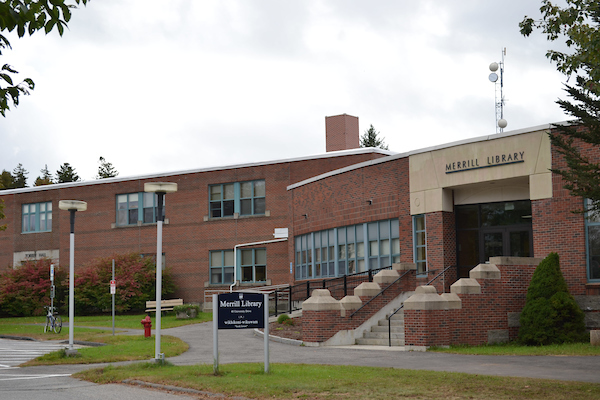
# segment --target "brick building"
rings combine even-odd
[[[417,263],[417,279],[434,275],[445,268],[452,281],[467,276],[472,268],[497,256],[542,258],[553,250],[561,255],[561,266],[573,295],[600,295],[600,246],[597,242],[600,222],[571,212],[582,207],[584,200],[572,197],[562,187],[560,180],[549,171],[561,162],[547,136],[550,125],[476,138],[401,154],[375,149],[358,149],[358,119],[347,114],[326,118],[327,144],[325,154],[300,158],[126,178],[118,178],[0,191],[0,198],[5,204],[7,230],[0,233],[0,268],[17,267],[23,260],[49,257],[66,266],[69,252],[69,214],[58,210],[58,200],[74,199],[87,201],[89,209],[76,215],[76,266],[95,258],[130,252],[152,255],[156,253],[155,195],[142,192],[145,181],[177,182],[178,192],[166,195],[163,259],[172,272],[178,289],[176,295],[188,302],[203,303],[208,289],[225,289],[236,279],[244,286],[276,285],[337,276],[388,266],[397,262]],[[289,228],[289,241],[251,245],[246,244],[272,240],[275,228]]]

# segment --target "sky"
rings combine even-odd
[[[325,117],[344,113],[359,117],[360,134],[373,125],[390,149],[398,153],[496,133],[495,84],[488,80],[490,62],[502,62],[502,49],[506,48],[503,72],[506,132],[567,120],[555,101],[564,97],[563,84],[566,79],[545,56],[547,49],[561,49],[561,43],[549,43],[539,31],[528,38],[520,36],[518,24],[526,15],[538,19],[541,1],[430,0],[410,1],[388,0],[92,0],[74,11],[68,29],[61,38],[57,31],[18,39],[15,34],[8,34],[13,49],[2,53],[0,62],[9,64],[19,71],[18,77],[34,79],[35,89],[0,120],[0,169],[12,171],[20,162],[28,172],[28,186],[32,186],[44,165],[53,173],[67,161],[84,181],[95,179],[101,155],[124,177],[308,156],[325,152]]]

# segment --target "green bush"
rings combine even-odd
[[[3,315],[18,316],[30,316],[45,315],[44,306],[50,306],[50,266],[53,262],[49,259],[42,259],[37,261],[29,261],[14,269],[9,269],[0,273],[0,310]],[[67,268],[60,268],[55,264],[55,294],[54,305],[58,307],[65,302],[68,283],[67,276]]]
[[[291,319],[289,315],[285,314],[282,314],[278,316],[277,321],[279,324],[283,324],[286,321]]]
[[[545,345],[584,341],[586,336],[583,311],[579,307],[573,297],[569,294],[567,285],[561,272],[558,253],[551,253],[539,264],[534,273],[527,292],[526,303],[521,314],[520,320],[519,341],[527,345]]]
[[[188,304],[184,304],[182,305],[174,306],[173,311],[176,313],[187,313],[192,309],[196,310],[197,315],[201,313],[200,306],[198,305]]]
[[[109,311],[112,306],[112,296],[110,292],[110,282],[112,275],[112,260],[115,259],[115,279],[116,283],[115,308],[118,313],[131,310],[140,311],[145,310],[145,301],[156,299],[156,268],[152,257],[142,257],[137,253],[131,253],[112,257],[101,258],[93,260],[76,273],[75,286],[75,305],[77,313],[86,314],[91,314]],[[162,274],[162,293],[163,299],[174,292],[175,287],[168,267]]]

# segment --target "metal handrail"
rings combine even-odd
[[[429,285],[437,279],[440,275],[444,274],[444,278],[445,276],[445,272],[451,268],[456,267],[453,265],[446,267],[427,283],[427,285]],[[443,282],[443,288],[445,294],[445,278]]]
[[[387,347],[391,347],[391,318],[398,312],[403,309],[404,305],[404,303],[403,302],[400,306],[400,307],[387,317],[386,317],[388,324],[388,342],[389,346]]]
[[[311,288],[339,288],[343,287],[344,295],[345,297],[348,293],[348,280],[360,276],[368,276],[368,280],[372,281],[374,274],[382,270],[391,269],[391,266],[363,271],[337,277],[319,280],[307,280],[307,281],[296,285],[290,286],[282,290],[276,290],[272,292],[276,299],[279,294],[286,293],[288,297],[288,311],[290,314],[293,310],[292,303],[293,294],[306,290],[306,295],[297,297],[296,301],[303,301],[310,297]],[[275,315],[279,315],[279,311],[276,307],[275,311]],[[312,282],[315,286],[310,286]],[[320,282],[320,286],[316,286],[319,284]]]
[[[352,313],[349,317],[351,318],[363,308],[376,298],[384,293],[386,290],[399,281],[406,275],[415,270],[408,270],[401,275],[395,280],[385,288],[381,290],[378,294],[374,296],[365,303],[359,308]]]

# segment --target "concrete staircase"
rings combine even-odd
[[[356,345],[372,345],[387,346],[389,345],[388,328],[388,322],[387,317],[378,321],[378,324],[371,327],[371,332],[363,332],[363,338],[356,339]],[[399,311],[390,319],[391,327],[391,346],[405,346],[404,333],[404,320],[403,311]]]

